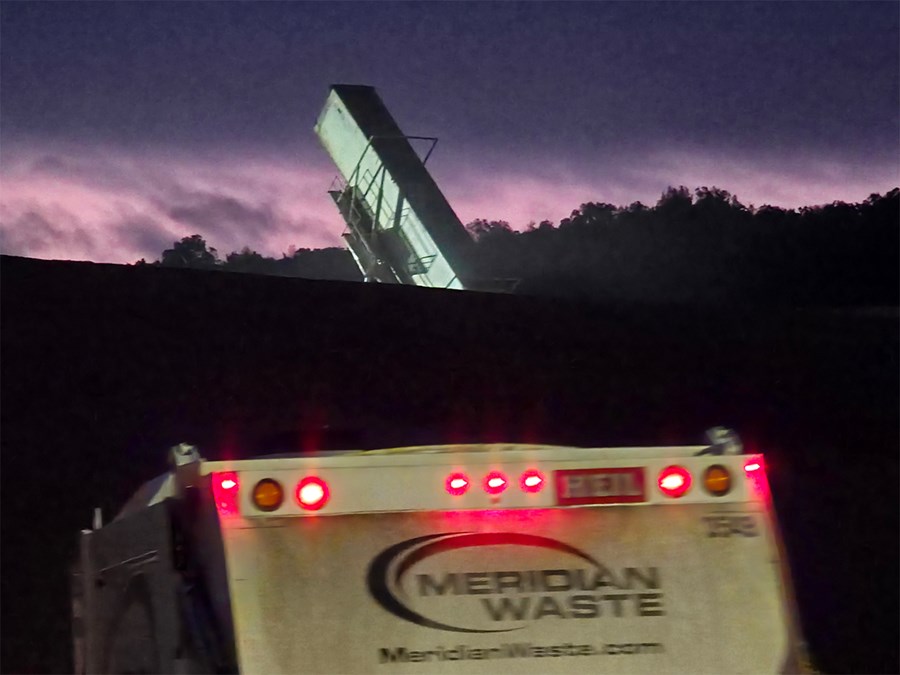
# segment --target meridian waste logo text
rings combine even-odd
[[[532,622],[551,617],[558,619],[594,619],[604,617],[652,617],[665,615],[658,567],[610,569],[587,553],[558,540],[530,534],[507,532],[486,533],[454,532],[415,537],[386,548],[372,560],[368,568],[367,583],[369,592],[382,608],[399,618],[423,627],[463,633],[501,633],[522,629]],[[428,559],[462,549],[500,546],[541,549],[560,554],[560,567],[533,569],[473,570],[469,569],[409,574],[414,566]],[[523,560],[521,555],[510,555],[509,560]],[[446,611],[452,601],[453,612]]]

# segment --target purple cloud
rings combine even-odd
[[[326,193],[334,172],[276,158],[256,157],[188,157],[170,153],[146,153],[65,147],[54,152],[5,152],[0,193],[0,226],[3,252],[38,257],[82,259],[111,262],[130,262],[141,257],[153,259],[179,238],[199,233],[223,253],[249,246],[266,255],[279,255],[292,247],[340,246],[341,221]],[[39,218],[45,225],[31,233],[27,232],[29,219]]]
[[[93,235],[72,215],[59,210],[47,217],[39,212],[29,211],[12,215],[7,222],[7,215],[4,208],[0,206],[0,251],[13,253],[34,250],[46,250],[60,245],[77,250],[92,250],[96,244]]]
[[[248,150],[188,155],[170,150],[126,150],[72,145],[37,148],[4,148],[0,179],[0,246],[5,253],[38,257],[120,262],[158,258],[163,249],[182,237],[198,233],[223,254],[248,246],[265,255],[277,256],[293,247],[342,246],[343,223],[326,191],[336,173],[322,153],[307,157]],[[668,185],[717,186],[736,194],[744,204],[794,207],[842,201],[860,201],[873,192],[885,192],[900,183],[898,165],[797,154],[788,157],[726,153],[692,148],[646,151],[612,151],[585,167],[558,159],[510,158],[486,151],[474,157],[454,148],[429,162],[429,167],[463,223],[479,218],[508,220],[516,229],[541,220],[559,221],[584,202],[601,201],[623,206],[638,200],[652,206]]]

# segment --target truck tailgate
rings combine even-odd
[[[396,512],[336,515],[327,517],[245,519],[223,530],[240,668],[244,673],[330,672],[339,673],[455,673],[688,672],[693,673],[780,672],[789,658],[791,631],[777,542],[765,505],[758,500],[733,503],[682,503],[496,510]]]

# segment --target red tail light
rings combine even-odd
[[[237,472],[219,472],[212,475],[212,489],[216,507],[220,515],[227,516],[238,514],[239,510],[238,502],[239,492],[239,484]]]
[[[328,484],[323,480],[314,476],[307,476],[298,483],[295,493],[296,500],[302,509],[313,511],[320,510],[327,502],[330,496]]]
[[[505,475],[497,471],[488,473],[484,480],[484,488],[487,493],[491,495],[497,495],[503,492],[508,486],[508,481]]]
[[[448,493],[454,496],[459,496],[467,492],[469,488],[469,479],[462,472],[449,475],[445,483],[445,488]]]
[[[668,497],[675,498],[681,497],[690,489],[692,481],[691,475],[685,468],[678,466],[668,466],[659,473],[658,485],[661,492]]]
[[[745,474],[751,483],[757,496],[767,498],[768,494],[768,489],[765,468],[762,457],[758,456],[756,457],[748,458],[744,465]]]
[[[532,493],[536,493],[542,490],[545,483],[545,479],[542,473],[536,470],[528,470],[521,475],[520,482],[521,489],[525,492]]]

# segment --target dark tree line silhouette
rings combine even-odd
[[[797,209],[745,206],[730,192],[716,187],[685,188],[669,187],[653,207],[637,202],[625,207],[599,202],[585,203],[557,224],[547,221],[529,224],[524,231],[515,231],[508,222],[478,219],[465,226],[476,241],[474,266],[482,279],[517,279],[520,293],[576,297],[615,302],[740,302],[771,304],[848,306],[855,305],[897,305],[900,262],[900,188],[853,204],[841,202]],[[325,279],[360,280],[360,275],[348,251],[341,249],[293,249],[279,258],[269,258],[247,248],[221,258],[198,234],[175,243],[155,265]]]
[[[737,301],[764,304],[822,305],[897,305],[900,255],[900,192],[897,188],[854,205],[841,202],[795,210],[770,206],[746,207],[724,189],[700,187],[692,192],[684,186],[667,190],[653,208],[638,202],[624,208],[605,203],[585,203],[556,226],[547,221],[529,225],[525,232],[517,233],[505,222],[476,221],[467,227],[478,238],[478,267],[492,276],[521,279],[520,291],[554,295],[581,296],[614,301],[662,302]]]
[[[163,251],[160,260],[148,263],[144,258],[135,264],[167,267],[212,270],[290,277],[301,277],[328,280],[362,280],[361,275],[349,252],[340,248],[309,249],[292,247],[279,258],[266,257],[247,247],[238,252],[229,253],[221,260],[215,248],[209,247],[201,235],[195,234],[174,242],[172,248]]]

